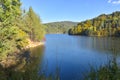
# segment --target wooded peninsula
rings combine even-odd
[[[120,36],[120,12],[119,11],[115,11],[117,12],[113,12],[112,14],[105,15],[107,14],[103,14],[95,18],[88,20],[78,23],[78,25],[68,30],[70,31],[68,33],[71,35],[78,35],[93,36]]]

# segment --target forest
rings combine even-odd
[[[69,29],[68,33],[71,35],[78,35],[93,36],[120,36],[120,13],[119,11],[115,11],[117,12],[113,12],[112,14],[103,14],[95,18],[88,20],[78,23],[78,25],[70,29]]]
[[[74,26],[77,26],[78,22],[66,21],[62,21],[60,22],[55,22],[47,23],[43,24],[46,26],[46,33],[49,34],[54,34],[59,33],[63,34],[64,33],[68,33],[68,30]]]
[[[22,10],[21,7],[22,4],[20,0],[0,0],[0,64],[7,59],[8,59],[9,56],[13,56],[10,58],[16,58],[12,55],[16,55],[16,54],[21,52],[29,43],[27,42],[30,40],[36,42],[41,41],[43,39],[45,32],[44,27],[45,26],[41,24],[41,21],[39,15],[36,14],[32,8],[31,6],[29,9],[30,10]]]
[[[43,25],[41,18],[44,19],[43,17],[47,17],[46,22],[51,20],[55,20],[57,15],[57,22],[62,12],[62,18],[60,19],[67,20],[71,19],[75,21],[77,20],[75,16],[79,17],[82,16],[81,19],[82,21],[82,17],[91,16],[92,13],[83,14],[82,12],[87,12],[83,10],[89,10],[85,6],[86,6],[86,2],[79,0],[78,1],[72,0],[70,1],[58,0],[51,2],[52,1],[32,0],[0,0],[0,80],[120,80],[120,42],[120,11],[117,11],[110,14],[102,14],[95,18],[80,22],[64,21],[58,22],[44,23]],[[93,5],[92,7],[93,2],[89,1],[91,4],[89,3],[91,8],[90,11],[95,10]],[[37,45],[33,47],[29,44],[34,44],[38,44],[43,43],[43,45]],[[24,3],[23,5],[28,9],[23,9],[22,2]],[[40,17],[38,14],[40,10],[40,14],[45,14]],[[95,7],[102,7],[97,5],[96,0]],[[84,35],[82,36],[70,36],[72,35]],[[80,13],[74,11],[74,9],[81,12]],[[63,1],[61,5],[59,1]],[[106,3],[101,9],[107,5]],[[89,36],[96,36],[94,37],[87,37]],[[42,4],[46,2],[46,5]],[[107,11],[106,7],[104,11]],[[51,19],[47,16],[51,16]],[[66,35],[67,32],[70,35]],[[79,4],[84,2],[84,4]],[[67,12],[65,15],[65,11]],[[119,7],[115,8],[118,9]],[[102,6],[104,2],[103,1]]]

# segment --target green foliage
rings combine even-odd
[[[41,21],[38,15],[34,12],[32,8],[30,7],[28,12],[23,16],[23,20],[25,25],[25,28],[22,29],[28,34],[29,34],[30,39],[34,41],[40,41],[44,36],[45,32],[44,27],[41,23]]]
[[[19,43],[26,42],[26,39],[25,39],[27,35],[22,30],[18,28],[18,25],[17,27],[15,21],[19,16],[20,18],[21,13],[20,6],[21,4],[19,0],[0,0],[0,13],[1,11],[0,18],[0,60],[4,60],[2,59],[7,58],[8,55],[11,54],[12,54],[16,51],[18,51],[23,48],[26,44],[19,45],[21,44]]]
[[[37,16],[33,11],[31,7],[29,11],[27,14],[23,14],[22,16],[22,12],[20,8],[21,7],[21,3],[20,0],[0,0],[0,61],[4,60],[10,55],[15,55],[13,54],[18,53],[28,45],[28,41],[29,35],[33,37],[31,38],[37,41],[42,38],[43,38],[44,30],[43,26],[41,25],[39,16]]]
[[[46,26],[46,32],[47,34],[56,33],[67,33],[70,28],[72,28],[72,27],[77,25],[77,22],[64,21],[62,22],[55,22],[43,24]]]
[[[95,68],[91,67],[91,71],[90,72],[85,78],[85,80],[120,80],[120,68],[116,61],[116,60],[113,59],[113,60],[109,62],[109,63],[104,66],[102,66],[98,69],[96,70]]]
[[[0,44],[1,42],[0,51],[0,57],[5,58],[6,58],[8,54],[12,54],[16,51],[18,51],[18,48],[20,50],[25,47],[28,43],[26,37],[27,39],[27,34],[20,29],[16,26],[11,26],[13,27],[7,27],[0,29]]]
[[[113,13],[108,15],[104,14],[101,15],[95,18],[90,20],[84,21],[80,23],[75,27],[74,27],[69,30],[69,34],[76,35],[80,35],[95,36],[120,36],[119,34],[120,22],[120,12],[115,12]]]
[[[13,24],[10,22],[15,21],[13,20],[21,15],[20,5],[21,6],[20,0],[0,0],[0,14],[1,12],[0,17],[0,22],[4,22],[1,24],[5,24],[2,26],[7,25]]]

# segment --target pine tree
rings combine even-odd
[[[13,24],[13,22],[15,19],[16,18],[20,16],[21,15],[21,11],[20,7],[21,5],[20,0],[0,0],[0,14],[1,12],[0,17],[0,22],[4,24],[3,26],[5,27],[7,25]]]
[[[19,51],[20,50],[27,45],[27,34],[20,29],[16,23],[17,23],[16,20],[21,17],[21,11],[20,7],[21,5],[20,0],[0,0],[0,13],[1,11],[0,16],[0,60],[6,58],[8,58],[6,57],[10,54],[12,54],[16,51]]]
[[[41,21],[38,15],[33,11],[32,7],[30,7],[28,12],[27,13],[24,17],[24,21],[26,25],[26,31],[29,35],[31,40],[36,41],[38,41],[42,39],[44,35],[44,27],[41,23]]]

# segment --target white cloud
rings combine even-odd
[[[120,4],[120,0],[108,0],[108,3],[116,4]]]
[[[108,0],[108,3],[111,3],[112,1],[113,0]]]
[[[120,4],[120,0],[118,0],[116,1],[111,2],[114,4]]]

